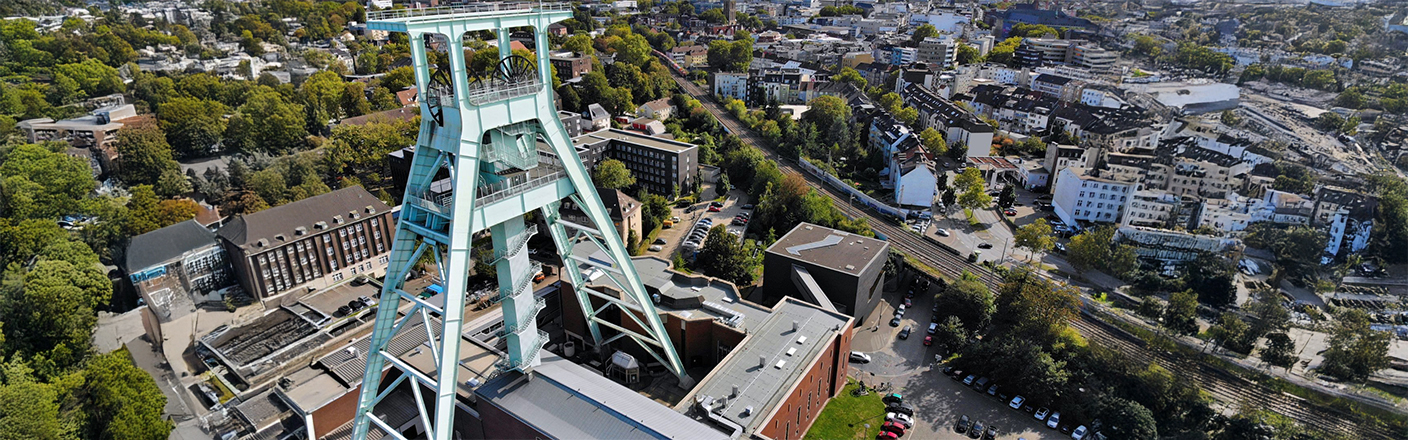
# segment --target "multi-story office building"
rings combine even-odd
[[[96,109],[88,115],[72,119],[57,121],[47,118],[32,119],[18,122],[17,126],[27,137],[29,142],[36,143],[54,140],[65,140],[75,147],[94,148],[106,147],[116,139],[116,134],[125,125],[119,121],[136,116],[136,110],[130,103]]]
[[[550,57],[550,63],[556,71],[558,76],[563,80],[567,80],[577,78],[590,72],[592,67],[591,56],[580,56],[574,53],[567,52]]]
[[[378,276],[384,274],[388,263],[394,226],[390,207],[358,185],[261,211],[236,217],[218,231],[240,285],[248,292],[262,300],[268,300],[299,289],[321,289],[359,274]]]
[[[608,129],[585,134],[572,140],[584,165],[591,168],[604,159],[615,159],[621,161],[633,174],[638,185],[654,194],[670,196],[678,189],[683,192],[693,187],[697,181],[698,147],[692,144],[648,136],[640,133],[614,129]]]
[[[867,316],[881,300],[881,286],[884,280],[883,267],[888,254],[888,242],[802,222],[767,249],[764,259],[764,281],[769,301],[784,297],[793,297],[817,304],[823,308],[856,317]]]

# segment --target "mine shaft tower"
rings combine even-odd
[[[625,247],[556,113],[549,55],[547,26],[573,16],[569,4],[529,3],[476,3],[467,5],[368,12],[368,29],[408,33],[422,116],[416,147],[371,341],[355,419],[354,439],[365,439],[372,424],[396,438],[403,436],[372,412],[378,402],[409,378],[436,392],[428,411],[418,384],[410,384],[428,439],[453,439],[458,362],[473,235],[487,229],[491,236],[504,323],[501,335],[508,345],[499,370],[531,373],[549,336],[537,328],[535,318],[545,304],[534,296],[532,281],[541,266],[529,259],[525,247],[538,228],[525,222],[525,214],[538,210],[564,262],[563,279],[571,284],[597,348],[623,338],[633,340],[685,383],[691,383],[626,251]],[[417,315],[428,322],[434,313],[444,321],[437,335],[432,325],[424,325],[437,366],[432,378],[385,351],[388,341]],[[443,309],[403,290],[408,269],[423,259],[437,264],[445,298]],[[472,72],[466,61],[465,40],[475,40],[486,31],[496,34],[500,63],[489,72]],[[509,31],[531,28],[534,36],[533,60],[511,53]],[[578,264],[592,266],[620,288],[617,293],[589,289]],[[614,261],[607,263],[570,254],[574,243],[591,240]],[[582,225],[563,220],[558,211],[563,200],[571,200],[595,225]],[[609,312],[634,322],[637,332],[599,317]],[[401,373],[381,391],[383,371],[388,363]],[[398,320],[401,301],[412,302],[410,312]],[[443,170],[449,174],[448,182],[436,178]],[[591,299],[606,301],[597,309]]]

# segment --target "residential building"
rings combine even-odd
[[[1069,167],[1060,171],[1053,190],[1053,206],[1058,217],[1068,224],[1075,225],[1079,222],[1096,223],[1115,223],[1119,221],[1128,198],[1139,188],[1140,184],[1096,177],[1085,168]]]
[[[1031,88],[1036,91],[1041,92],[1054,97],[1062,101],[1071,101],[1072,92],[1073,87],[1068,86],[1075,86],[1070,78],[1049,74],[1041,74],[1032,79],[1031,84]]]
[[[608,212],[619,235],[624,240],[628,240],[630,236],[640,240],[645,239],[642,220],[643,207],[640,201],[619,190],[597,187],[595,188]],[[581,224],[590,224],[589,218],[573,203],[569,201],[564,201],[561,210],[563,217],[571,221]]]
[[[1318,226],[1328,225],[1336,214],[1342,209],[1347,209],[1352,211],[1360,209],[1370,203],[1370,197],[1347,189],[1326,186],[1318,188],[1315,192],[1312,219],[1312,224]]]
[[[749,85],[749,73],[744,73],[724,72],[720,71],[713,74],[713,92],[715,95],[748,101]]]
[[[897,120],[886,112],[881,111],[878,115],[872,118],[869,133],[869,144],[872,149],[887,157],[908,149],[913,146],[919,145],[918,136],[906,125]]]
[[[956,58],[958,43],[951,38],[941,38],[931,37],[925,39],[919,43],[917,57],[916,61],[943,69],[947,69],[956,63]]]
[[[1048,144],[1046,154],[1043,161],[1044,167],[1052,178],[1049,186],[1053,189],[1061,171],[1069,167],[1088,168],[1093,168],[1102,151],[1098,148],[1081,148],[1076,146],[1064,145],[1053,142]]]
[[[127,248],[123,268],[136,291],[161,321],[166,322],[194,312],[196,305],[204,301],[218,302],[223,299],[214,293],[231,285],[233,280],[225,251],[215,233],[204,227],[193,219],[133,237]]]
[[[549,58],[551,64],[556,71],[559,78],[564,81],[574,79],[591,72],[592,67],[591,56],[581,56],[574,53],[566,52],[561,54],[555,54]]]
[[[681,67],[687,69],[693,67],[707,64],[707,47],[696,44],[677,46],[671,49],[669,53],[672,59]]]
[[[604,107],[597,103],[592,103],[588,105],[587,110],[583,116],[589,119],[582,122],[590,123],[586,127],[593,131],[607,129],[611,127],[611,115]]]
[[[941,132],[950,146],[961,144],[967,145],[967,157],[983,157],[991,155],[991,144],[995,129],[967,110],[917,84],[909,84],[901,91],[906,104],[913,106],[918,110],[922,127],[932,127]]]
[[[229,253],[234,274],[243,289],[263,301],[268,301],[290,292],[321,289],[360,274],[376,277],[384,274],[389,258],[394,227],[390,207],[359,186],[353,186],[258,212],[236,216],[217,232],[223,246]]]
[[[1032,134],[1046,130],[1050,122],[1051,115],[1061,104],[1055,96],[1021,87],[1010,87],[988,84],[974,87],[969,93],[971,97],[969,103],[976,114],[998,121],[999,128],[1009,131]]]
[[[655,194],[671,196],[676,190],[683,192],[691,190],[697,182],[698,148],[692,144],[653,137],[641,133],[615,129],[608,129],[587,133],[573,139],[573,143],[584,165],[593,169],[601,160],[614,159],[621,161],[632,173],[636,179],[636,185]]]
[[[797,298],[816,304],[822,308],[857,317],[868,316],[882,299],[881,289],[884,279],[883,267],[888,256],[888,242],[802,222],[768,248],[764,257],[764,283],[768,301],[789,297]]]
[[[891,155],[887,168],[889,179],[887,183],[894,191],[894,197],[897,205],[903,208],[928,209],[932,207],[938,194],[938,173],[934,157],[922,145],[915,145],[907,150]]]
[[[1156,228],[1163,228],[1176,224],[1182,202],[1178,196],[1166,192],[1155,190],[1141,190],[1134,193],[1126,206],[1126,211],[1121,224]]]
[[[658,121],[664,121],[669,119],[673,115],[674,107],[671,102],[673,98],[661,98],[656,100],[650,101],[643,104],[637,109],[637,114],[642,117],[654,119]]]

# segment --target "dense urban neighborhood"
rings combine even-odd
[[[1408,439],[1408,6],[1389,0],[874,1],[622,0],[570,3],[442,0],[179,0],[153,1],[13,0],[0,8],[0,439],[863,439]]]

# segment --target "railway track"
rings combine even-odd
[[[1394,439],[1393,435],[1382,427],[1359,422],[1337,411],[1317,406],[1298,397],[1278,392],[1194,360],[1186,359],[1168,352],[1147,348],[1141,340],[1083,313],[1081,317],[1070,324],[1085,337],[1107,348],[1121,352],[1139,364],[1155,363],[1175,375],[1186,378],[1217,400],[1234,407],[1243,404],[1286,416],[1316,430],[1366,439]]]
[[[1262,385],[1245,380],[1195,360],[1183,359],[1170,353],[1146,348],[1141,340],[1084,314],[1071,325],[1084,336],[1122,353],[1141,364],[1155,363],[1177,375],[1189,378],[1199,387],[1219,401],[1232,405],[1245,403],[1284,415],[1319,431],[1343,434],[1356,438],[1389,440],[1397,438],[1382,426],[1369,426],[1337,411],[1314,405],[1298,397],[1276,392]],[[888,220],[851,205],[849,196],[838,192],[823,182],[800,170],[791,160],[778,156],[763,139],[741,124],[711,98],[709,94],[684,78],[682,70],[661,53],[656,52],[675,72],[674,79],[687,93],[696,98],[728,131],[747,143],[755,146],[786,175],[799,175],[832,200],[834,205],[853,218],[866,218],[872,228],[885,235],[891,243],[911,257],[939,271],[946,276],[958,279],[966,270],[995,292],[1002,279],[986,267],[973,263],[914,233],[907,227],[895,225]]]

